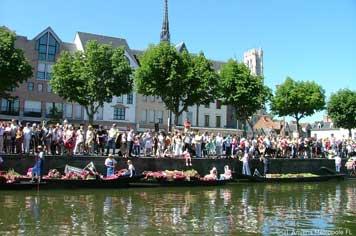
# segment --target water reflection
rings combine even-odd
[[[356,183],[350,181],[315,184],[297,184],[267,185],[263,184],[251,185],[238,185],[214,188],[142,189],[64,192],[60,191],[26,192],[4,192],[0,197],[0,203],[3,207],[0,211],[0,235],[7,235],[18,234],[22,235],[57,234],[94,234],[117,235],[125,234],[138,235],[143,232],[170,234],[190,234],[194,233],[205,234],[237,234],[241,235],[250,233],[275,234],[281,235],[289,230],[300,230],[315,229],[328,230],[349,229],[351,233],[356,230],[354,223],[356,212]]]

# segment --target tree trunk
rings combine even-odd
[[[301,132],[299,122],[300,119],[296,118],[296,122],[297,128],[298,138],[301,137]]]
[[[349,133],[349,138],[352,138],[352,133],[351,128],[348,129]]]
[[[90,125],[93,125],[95,111],[94,113],[93,110],[87,107],[85,107],[86,112],[88,116],[88,121]]]
[[[243,137],[247,138],[245,137],[247,137],[247,129],[246,131],[247,127],[246,120],[243,120]]]
[[[199,127],[199,104],[195,105],[197,106],[196,109],[196,127]]]
[[[173,113],[175,114],[174,121],[174,125],[177,126],[178,124],[178,120],[179,116],[178,113]]]
[[[252,122],[249,118],[247,121],[249,125],[251,128],[252,134],[254,138],[254,133],[255,135],[253,127]]]

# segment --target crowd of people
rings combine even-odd
[[[259,136],[247,138],[234,134],[225,134],[210,132],[201,132],[188,129],[174,131],[170,133],[160,132],[154,132],[150,129],[143,132],[137,132],[132,129],[121,131],[115,123],[109,128],[101,126],[96,127],[80,125],[76,127],[65,120],[62,124],[27,123],[23,124],[13,120],[9,122],[0,122],[0,153],[17,154],[35,154],[38,146],[42,146],[46,155],[118,155],[125,157],[144,157],[148,156],[160,158],[165,157],[170,158],[181,157],[186,158],[186,164],[191,165],[190,157],[203,158],[236,158],[245,159],[258,158],[267,155],[273,158],[308,158],[338,156],[345,158],[355,154],[356,148],[356,141],[349,138],[337,139],[333,136],[324,139],[310,138],[294,138],[279,136]]]

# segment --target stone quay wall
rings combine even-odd
[[[219,173],[222,173],[226,164],[237,174],[241,174],[242,170],[242,162],[237,159],[202,159],[192,158],[192,167],[185,167],[185,159],[153,158],[145,157],[143,158],[135,158],[131,159],[138,173],[145,171],[172,170],[184,170],[193,169],[197,170],[200,175],[208,174],[210,169],[214,166],[216,167]],[[335,164],[334,160],[324,159],[270,159],[269,173],[279,173],[283,174],[290,173],[298,173],[317,172],[323,166],[335,170]],[[46,156],[44,164],[45,174],[47,173],[49,169],[56,169],[62,172],[67,164],[75,167],[84,168],[88,163],[93,162],[97,170],[101,173],[106,173],[106,169],[104,165],[105,156],[76,156],[72,157],[62,156]],[[2,155],[4,161],[0,167],[0,170],[5,170],[12,169],[21,174],[26,174],[27,170],[35,164],[35,156]],[[252,174],[256,167],[263,174],[263,162],[257,159],[250,160],[250,166]],[[127,168],[126,159],[122,158],[116,158],[118,165],[118,169]],[[341,172],[346,173],[345,160],[343,160]]]

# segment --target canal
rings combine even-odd
[[[198,188],[146,188],[94,190],[42,191],[4,191],[0,192],[0,235],[159,235],[289,235],[356,235],[356,181],[350,180],[339,182],[282,184],[236,184],[220,187]]]

